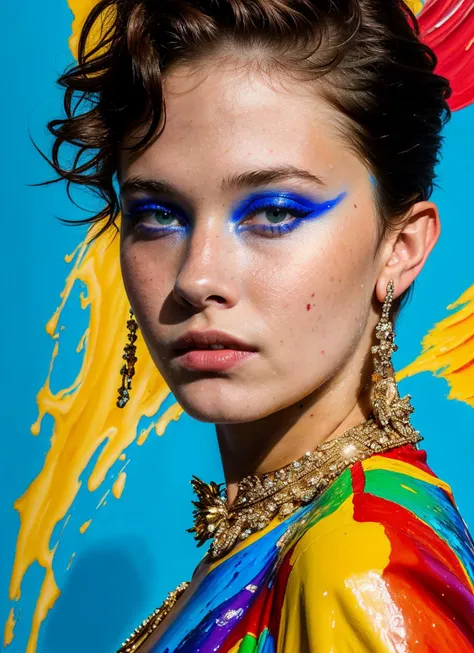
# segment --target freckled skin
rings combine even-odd
[[[166,79],[167,124],[161,136],[143,152],[132,157],[123,150],[121,164],[122,179],[136,175],[166,181],[178,187],[188,211],[193,214],[194,226],[188,237],[136,238],[132,227],[123,221],[121,232],[121,264],[125,286],[141,330],[158,369],[185,411],[198,419],[219,424],[255,422],[256,433],[265,417],[292,410],[306,396],[305,411],[314,406],[320,388],[326,387],[320,410],[337,418],[348,413],[360,393],[361,372],[378,317],[372,300],[380,264],[376,251],[377,221],[370,173],[342,140],[334,120],[334,111],[321,101],[315,89],[287,81],[284,87],[249,72],[229,75],[224,66],[213,66],[197,85],[195,73],[191,83],[184,67],[177,67]],[[230,227],[231,206],[255,189],[222,190],[221,181],[224,176],[287,164],[310,171],[327,182],[324,192],[310,181],[292,180],[277,183],[276,188],[329,199],[345,190],[348,196],[332,210],[281,237],[264,238],[256,234],[236,234]],[[170,354],[170,344],[190,329],[222,328],[259,348],[255,358],[219,374],[190,373],[179,366]],[[307,297],[316,298],[311,307]]]

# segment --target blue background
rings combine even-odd
[[[54,81],[72,59],[68,44],[73,16],[65,2],[22,3],[3,4],[2,67],[2,255],[3,268],[2,345],[2,453],[0,460],[2,545],[0,613],[4,623],[10,609],[8,590],[20,519],[12,505],[39,472],[48,450],[52,421],[47,415],[39,438],[32,437],[29,429],[37,417],[36,394],[47,374],[53,343],[43,328],[57,306],[70,267],[63,260],[85,236],[84,228],[62,226],[54,216],[83,219],[84,215],[68,199],[63,185],[35,188],[26,186],[51,177],[51,170],[31,145],[28,130],[44,152],[49,150],[45,122],[61,114],[62,95]],[[172,422],[161,439],[150,435],[145,445],[132,452],[126,487],[120,501],[109,501],[83,536],[77,531],[105,492],[103,486],[91,494],[84,486],[73,505],[70,525],[65,530],[55,558],[54,571],[61,594],[40,631],[38,653],[111,653],[136,625],[180,582],[189,578],[203,551],[197,548],[191,535],[184,532],[192,523],[191,488],[188,482],[193,473],[204,479],[223,480],[213,426],[197,422],[185,414],[176,422]],[[414,298],[401,314],[397,329],[396,369],[400,369],[419,356],[422,337],[447,314],[446,308],[473,283],[472,154],[474,147],[474,106],[455,113],[445,132],[446,139],[435,199],[440,207],[443,235],[416,283]],[[432,468],[451,485],[465,521],[474,531],[474,505],[473,498],[474,410],[466,404],[445,399],[450,389],[445,381],[425,372],[401,382],[401,393],[411,392],[415,406],[414,425],[422,431]],[[9,652],[24,653],[43,572],[35,563],[26,574],[22,587],[21,614]],[[64,354],[53,375],[53,390],[77,371],[78,359],[72,347],[69,361]],[[63,336],[76,344],[85,324],[79,322]],[[76,555],[70,570],[65,571],[73,551]],[[160,412],[175,402],[170,395]],[[86,478],[95,461],[95,456],[82,477]]]

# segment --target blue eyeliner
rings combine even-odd
[[[305,221],[318,218],[338,205],[346,197],[346,192],[342,192],[333,199],[317,201],[299,193],[271,189],[252,193],[231,209],[230,225],[232,229],[238,233],[250,231],[255,233],[283,235],[292,231],[300,226]],[[142,199],[134,201],[123,215],[133,223],[135,229],[142,234],[159,237],[175,233],[183,234],[187,233],[190,227],[190,222],[180,207],[168,203]],[[265,224],[247,224],[252,217],[266,211],[283,214],[284,220],[277,222]],[[181,222],[181,224],[151,226],[140,221],[140,215],[153,212],[161,214],[161,219]],[[291,218],[291,222],[285,218],[284,214],[288,214]],[[277,220],[280,215],[273,215]]]
[[[317,218],[333,208],[347,195],[343,192],[333,199],[322,201],[315,201],[300,193],[274,190],[252,193],[235,207],[232,213],[231,224],[235,225],[247,217],[266,210],[278,210],[289,213],[294,219],[290,222],[277,223],[266,225],[248,225],[244,224],[238,228],[238,232],[248,231],[278,233],[283,234],[294,230],[304,221]]]
[[[146,199],[148,200],[135,200],[124,213],[124,217],[134,223],[134,227],[137,231],[146,235],[167,235],[173,233],[182,233],[187,231],[189,226],[187,219],[179,206],[163,204]],[[184,221],[187,225],[163,225],[155,227],[140,222],[140,215],[151,212],[161,212],[163,216]]]

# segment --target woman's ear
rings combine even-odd
[[[428,256],[439,238],[441,228],[437,206],[433,202],[423,201],[415,204],[410,210],[403,223],[403,227],[389,234],[385,243],[382,247],[381,268],[376,286],[377,299],[382,303],[385,298],[388,281],[393,278],[395,289],[394,297],[401,295],[412,283],[423,267]]]

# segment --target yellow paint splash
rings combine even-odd
[[[423,339],[421,355],[413,362],[397,373],[397,381],[422,372],[429,372],[448,381],[450,388],[448,399],[456,399],[474,407],[474,285],[464,292],[458,300],[448,306],[448,310],[459,309],[439,322]]]
[[[19,600],[22,581],[27,570],[35,562],[45,569],[45,575],[36,605],[26,653],[35,653],[40,626],[60,593],[54,578],[53,561],[56,545],[51,550],[50,541],[54,529],[67,515],[82,485],[80,478],[95,453],[102,449],[87,479],[87,489],[92,492],[103,484],[111,468],[136,437],[139,420],[144,416],[153,417],[169,394],[169,389],[155,367],[142,339],[138,337],[136,371],[129,404],[122,410],[116,407],[117,389],[120,385],[123,347],[126,342],[126,323],[129,308],[121,279],[119,263],[119,240],[106,233],[91,244],[86,244],[97,228],[93,226],[86,238],[66,260],[73,265],[61,294],[62,302],[45,328],[55,342],[47,379],[37,395],[39,416],[31,430],[34,435],[40,435],[42,419],[47,413],[53,417],[54,425],[50,447],[41,470],[22,496],[13,503],[20,516],[20,525],[9,591],[10,600]],[[59,349],[59,319],[76,283],[83,281],[89,294],[80,293],[80,305],[83,310],[90,308],[89,323],[80,339],[82,363],[79,373],[69,387],[53,393],[50,386],[50,378]],[[157,422],[147,428],[162,434],[171,420],[178,420],[184,410],[174,403]]]
[[[68,42],[71,52],[77,61],[79,37],[81,30],[89,13],[97,3],[96,0],[68,0],[68,4],[74,16],[71,35]],[[102,34],[107,30],[107,23],[115,18],[115,7],[110,7],[107,14],[102,14],[100,22],[95,23],[88,40],[86,50],[90,51],[100,39]],[[103,52],[102,48],[93,56],[97,56]]]
[[[107,490],[101,498],[96,507],[96,510],[100,508],[101,506],[106,504],[106,499],[109,493],[110,493],[110,489],[107,489]]]
[[[423,8],[423,4],[422,0],[405,0],[405,4],[412,10],[414,14],[416,14],[420,13]]]
[[[84,534],[88,529],[92,521],[92,519],[89,519],[80,526],[79,531],[82,534]]]
[[[121,472],[114,483],[112,487],[112,492],[115,498],[118,499],[121,497],[125,485],[126,477],[126,472]]]
[[[73,560],[75,556],[75,552],[73,552],[71,556],[68,564],[66,568],[66,572],[67,570],[68,572],[71,567]]]
[[[13,641],[14,635],[14,629],[16,622],[14,612],[14,606],[10,610],[5,626],[4,633],[4,647],[6,647]]]

